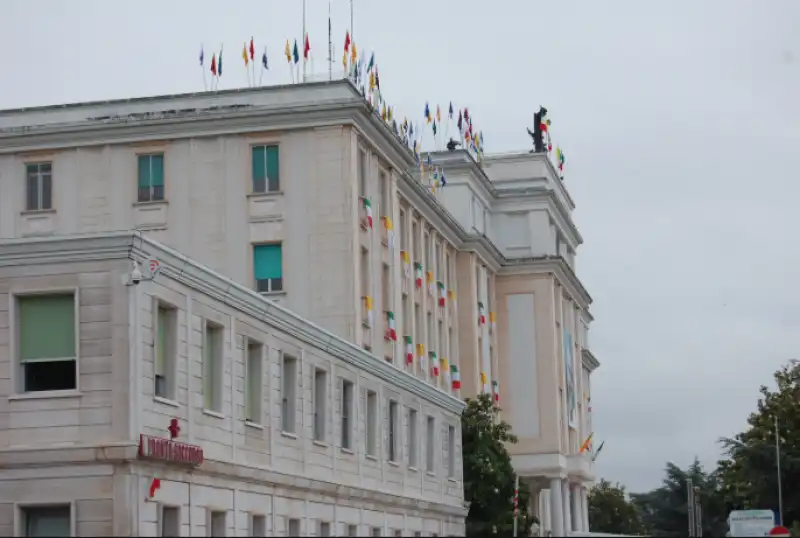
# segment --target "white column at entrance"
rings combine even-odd
[[[554,536],[564,536],[564,525],[563,500],[563,496],[560,478],[554,478],[550,480],[551,514],[551,531]]]
[[[572,530],[577,531],[583,531],[582,524],[583,520],[582,499],[581,491],[582,487],[579,485],[572,485],[570,490],[572,505],[571,509],[572,523]]]
[[[583,514],[583,528],[585,532],[590,532],[589,519],[589,515],[588,511],[589,507],[588,502],[588,492],[587,487],[583,486],[581,489],[582,504]]]
[[[571,504],[570,485],[568,479],[564,479],[561,484],[563,499],[564,532],[564,536],[567,536],[572,529]]]

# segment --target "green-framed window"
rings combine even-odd
[[[266,245],[255,245],[253,250],[254,272],[254,277],[256,284],[257,292],[275,292],[283,290],[282,273],[282,244],[268,244]]]
[[[163,154],[138,155],[138,202],[160,201],[164,199],[164,158]]]
[[[279,145],[260,145],[252,147],[252,189],[253,193],[279,192],[280,188],[280,172],[279,149]]]
[[[77,351],[75,297],[75,293],[61,293],[21,296],[17,296],[17,309],[19,358],[21,369],[21,388],[23,392],[33,392],[77,389]]]

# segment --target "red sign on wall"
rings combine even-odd
[[[197,466],[201,465],[204,461],[204,453],[202,447],[197,446],[175,441],[180,431],[177,419],[172,419],[168,430],[170,434],[170,438],[166,438],[156,437],[144,434],[140,434],[139,452],[139,457],[146,459],[152,459],[165,461],[173,463]]]

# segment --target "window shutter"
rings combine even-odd
[[[255,280],[264,280],[272,278],[282,278],[282,245],[258,245],[254,247],[254,274]]]
[[[167,337],[166,310],[159,307],[157,310],[157,339],[155,347],[155,374],[161,376],[165,376],[165,361]]]
[[[252,179],[254,183],[258,180],[263,180],[267,178],[266,159],[266,148],[263,146],[257,146],[252,148]]]
[[[270,186],[270,190],[277,190],[279,182],[279,172],[280,168],[279,163],[279,146],[269,146],[265,148],[266,156],[266,176],[269,180]]]
[[[73,294],[67,295],[50,295],[19,297],[18,301],[20,326],[19,330],[20,346],[20,356],[22,360],[62,358],[72,358],[76,357],[75,316],[75,298]]]
[[[150,171],[151,175],[150,180],[153,187],[164,187],[164,159],[163,155],[152,155],[150,158]]]

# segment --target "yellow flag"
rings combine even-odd
[[[284,51],[284,53],[287,59],[287,62],[291,63],[292,59],[291,50],[290,45],[288,39],[287,39]]]
[[[581,447],[580,452],[581,453],[583,453],[589,450],[593,436],[593,431],[587,438]]]
[[[375,82],[374,71],[370,71],[369,76],[369,88],[371,91],[375,89]]]
[[[357,50],[355,42],[353,40],[352,44],[351,53],[351,60],[352,64],[355,64],[357,60]]]
[[[373,301],[371,296],[365,296],[365,305],[367,310],[372,310],[373,306]]]
[[[243,48],[243,51],[242,56],[246,67],[247,66],[249,65],[249,59],[246,43]]]
[[[346,51],[343,55],[342,61],[345,72],[347,70],[348,60],[348,56]],[[287,45],[288,47],[288,42]]]

